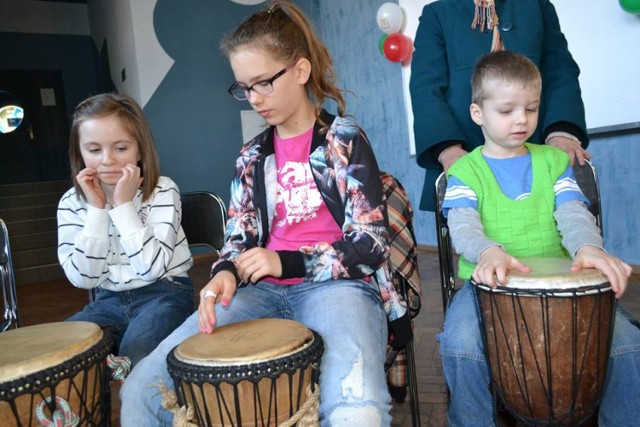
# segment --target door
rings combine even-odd
[[[52,70],[0,70],[0,91],[9,94],[1,99],[13,98],[23,110],[23,119],[19,126],[9,132],[0,132],[0,184],[7,184],[68,179],[69,175],[68,150],[69,127],[65,103],[61,71]]]

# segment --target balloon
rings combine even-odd
[[[389,35],[384,42],[383,47],[384,56],[390,61],[395,62],[400,62],[405,60],[412,54],[413,48],[412,41],[407,37],[400,33],[394,33]]]
[[[629,13],[636,14],[640,14],[640,0],[619,0],[620,5],[622,9]]]
[[[396,3],[388,2],[381,5],[377,11],[376,20],[379,27],[384,33],[389,34],[399,32],[402,27],[403,21],[403,11]]]
[[[384,56],[384,52],[383,48],[384,42],[388,37],[388,34],[384,33],[383,33],[379,40],[378,44],[378,48],[380,52],[380,54]]]

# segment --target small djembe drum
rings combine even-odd
[[[515,271],[508,273],[506,286],[493,288],[480,284],[476,285],[482,316],[485,347],[490,368],[493,388],[507,409],[518,421],[532,425],[576,426],[588,420],[597,410],[604,386],[615,313],[616,301],[607,279],[598,270],[588,269],[574,273],[570,272],[571,260],[556,258],[534,258],[520,260],[532,268],[532,273],[525,274]]]
[[[193,410],[194,417],[200,426],[277,426],[293,419],[318,419],[318,387],[319,365],[323,350],[323,343],[321,337],[298,322],[282,319],[259,319],[218,327],[211,335],[197,334],[187,339],[173,349],[167,357],[168,369],[173,379],[179,405]],[[299,421],[298,426],[310,425]]]
[[[101,426],[110,425],[110,395],[108,386],[109,374],[106,364],[106,357],[111,348],[112,340],[98,325],[88,322],[58,322],[24,327],[0,333],[0,423],[3,427],[48,426]]]

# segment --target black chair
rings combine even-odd
[[[435,196],[435,217],[438,246],[439,251],[441,286],[443,309],[443,315],[446,311],[456,291],[456,271],[454,267],[454,253],[446,217],[442,213],[441,209],[446,190],[446,176],[443,172],[437,179],[435,185],[436,189]],[[590,161],[585,160],[585,165],[581,166],[575,162],[573,169],[576,180],[581,190],[590,202],[588,208],[594,217],[599,228],[602,234],[602,218],[600,196],[595,167]]]
[[[398,180],[388,173],[381,172],[383,191],[386,196],[389,220],[389,233],[391,253],[389,260],[389,267],[391,271],[396,291],[402,295],[407,303],[410,318],[417,316],[421,307],[421,289],[417,257],[417,247],[412,223],[413,211],[406,192]],[[403,402],[408,386],[412,417],[412,425],[416,427],[421,425],[420,420],[417,380],[413,339],[400,348],[395,348],[390,341],[388,346],[385,369],[392,396],[399,402]],[[403,394],[393,393],[401,389]]]
[[[2,287],[4,307],[3,315],[4,319],[0,327],[0,332],[4,332],[14,324],[18,328],[20,324],[18,309],[16,286],[10,248],[8,231],[4,221],[0,218],[0,280]]]
[[[225,205],[221,198],[212,192],[202,191],[189,192],[181,193],[182,215],[181,225],[190,247],[196,247],[203,246],[212,249],[217,255],[224,243],[224,234],[227,216]],[[96,293],[96,289],[89,289],[89,302],[95,301]]]
[[[181,194],[182,208],[182,220],[181,224],[187,238],[189,246],[206,246],[217,252],[224,246],[224,237],[227,214],[225,205],[221,198],[212,192],[202,191],[195,191],[193,192],[186,192]]]

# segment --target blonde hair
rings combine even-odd
[[[105,93],[93,96],[83,101],[75,108],[70,135],[69,156],[71,171],[76,191],[84,201],[86,198],[76,178],[77,174],[86,167],[81,153],[80,146],[79,128],[85,121],[93,119],[115,115],[137,144],[139,157],[138,165],[141,169],[141,174],[144,178],[142,186],[143,200],[149,200],[158,182],[160,174],[159,159],[155,146],[151,130],[142,110],[136,102],[127,95],[114,93]]]
[[[300,9],[289,0],[275,0],[270,2],[269,9],[254,14],[242,23],[233,33],[222,40],[220,47],[223,54],[228,58],[239,49],[246,46],[266,50],[277,59],[287,63],[292,63],[301,58],[307,58],[311,65],[311,74],[306,86],[306,93],[312,101],[315,107],[316,119],[320,121],[320,113],[326,98],[336,101],[339,116],[345,114],[345,102],[342,92],[336,85],[337,80],[332,59],[327,48],[317,36],[312,24]],[[321,122],[326,130],[327,124]]]
[[[471,79],[472,95],[472,102],[476,104],[480,104],[490,95],[486,88],[487,83],[491,81],[496,81],[508,83],[519,83],[525,85],[536,85],[541,86],[542,82],[540,73],[537,67],[530,59],[523,55],[512,51],[496,51],[482,56],[477,62]]]

